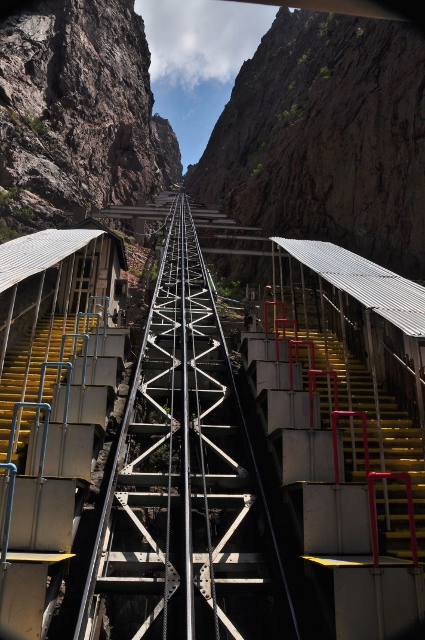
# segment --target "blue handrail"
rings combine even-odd
[[[92,302],[96,300],[104,300],[104,304],[103,323],[104,324],[103,329],[103,335],[106,336],[107,330],[108,315],[109,301],[110,300],[109,296],[91,296],[90,295],[88,308],[90,312],[92,308]]]
[[[85,333],[88,333],[89,327],[89,317],[96,317],[97,320],[96,325],[96,332],[94,352],[94,356],[96,359],[98,347],[99,331],[101,314],[99,313],[83,312],[79,312],[77,316],[77,327],[79,327],[80,319],[82,317],[87,317]]]
[[[89,336],[89,334],[63,334],[62,338],[59,361],[63,361],[64,357],[64,352],[66,340],[69,338],[74,338],[73,352],[72,355],[75,356],[78,339],[82,339],[84,343],[84,350],[83,354],[84,356],[82,376],[82,380],[81,384],[83,388],[85,385],[86,370],[87,364]]]
[[[8,464],[11,463],[17,420],[18,413],[21,408],[36,408],[37,412],[36,423],[38,423],[39,416],[41,408],[45,410],[44,421],[44,429],[41,447],[40,459],[38,475],[38,479],[41,479],[43,474],[49,426],[49,422],[51,410],[51,407],[49,403],[36,402],[17,402],[14,406],[12,421],[11,431],[10,435],[6,461]]]
[[[17,467],[12,462],[7,462],[5,463],[0,463],[0,469],[4,469],[8,472],[8,476],[5,472],[5,478],[9,485],[8,487],[6,509],[2,539],[1,559],[0,557],[3,572],[7,567],[7,554],[9,541],[14,495],[15,484],[17,472]]]
[[[68,418],[68,414],[70,391],[72,368],[72,364],[69,362],[50,362],[48,361],[41,364],[41,376],[37,402],[41,404],[44,386],[45,376],[47,368],[58,368],[58,386],[60,386],[60,380],[62,368],[68,369],[68,374],[66,384],[66,392],[64,408],[63,424],[67,426]],[[38,408],[36,416],[36,423],[38,423],[40,411]]]

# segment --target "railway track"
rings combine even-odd
[[[93,640],[103,637],[107,627],[113,638],[145,638],[220,639],[299,638],[299,631],[273,525],[250,436],[236,388],[232,368],[186,194],[183,189],[170,201],[169,228],[153,299],[146,322],[142,348],[134,369],[126,408],[106,492],[73,640]]]

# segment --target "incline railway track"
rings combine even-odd
[[[107,620],[114,637],[126,638],[239,639],[299,637],[298,628],[273,526],[249,433],[237,393],[230,360],[198,240],[187,196],[182,188],[170,203],[169,228],[152,303],[146,322],[141,352],[135,368],[104,506],[74,636],[75,640],[100,638]]]

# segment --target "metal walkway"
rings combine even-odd
[[[75,638],[93,638],[106,608],[111,627],[125,620],[126,637],[201,639],[215,638],[253,639],[285,637],[298,638],[299,633],[273,527],[247,426],[237,394],[230,360],[196,233],[187,195],[181,190],[170,203],[169,230],[152,303],[145,327],[144,339],[121,435],[121,447],[116,455],[117,475],[110,483],[111,496],[98,537],[99,547],[95,551]]]

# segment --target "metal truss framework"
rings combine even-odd
[[[111,598],[128,594],[139,597],[139,614],[133,640],[144,638],[234,638],[238,640],[263,637],[268,624],[267,637],[273,637],[274,608],[282,609],[281,598],[285,599],[284,608],[292,613],[290,637],[299,635],[288,591],[284,594],[285,579],[277,548],[266,558],[264,537],[258,530],[258,522],[269,517],[261,482],[259,500],[252,487],[259,488],[255,464],[246,455],[238,419],[238,401],[227,350],[199,246],[188,200],[183,190],[175,197],[170,210],[170,225],[145,335],[145,351],[139,386],[138,403],[143,409],[143,421],[129,424],[129,433],[132,441],[119,474],[115,503],[104,542],[95,593]],[[247,606],[256,609],[257,623],[241,629],[239,623]],[[142,541],[137,549],[131,548],[119,531],[130,529]],[[254,477],[245,469],[248,465],[254,469]],[[158,470],[158,458],[164,465]]]

